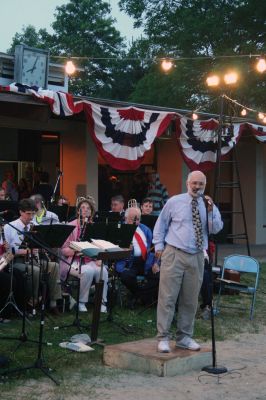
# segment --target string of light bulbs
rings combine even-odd
[[[266,112],[263,112],[259,110],[246,106],[240,103],[236,100],[231,98],[225,94],[222,95],[222,97],[233,104],[241,108],[242,109],[240,113],[242,117],[246,117],[248,113],[249,112],[253,112],[251,113],[257,114],[257,119],[258,119],[263,122],[262,123],[266,124]],[[214,100],[204,104],[200,106],[196,109],[192,111],[191,115],[193,120],[196,120],[200,117],[197,113],[204,109],[211,104],[217,101],[221,97],[216,97]]]
[[[175,62],[182,61],[212,60],[223,59],[232,59],[247,58],[251,59],[253,58],[257,58],[256,68],[258,72],[262,73],[266,71],[266,60],[264,56],[260,54],[245,54],[241,55],[224,55],[210,56],[176,57],[166,56],[168,57],[152,57],[148,58],[130,57],[101,57],[73,56],[51,55],[50,58],[67,60],[65,66],[66,72],[69,76],[75,73],[77,69],[73,61],[76,60],[99,61],[107,60],[110,61],[123,61],[156,62],[160,63],[161,67],[164,72],[168,72],[175,66]]]

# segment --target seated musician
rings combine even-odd
[[[69,224],[74,225],[75,228],[67,239],[62,248],[62,254],[70,264],[72,263],[71,268],[65,263],[61,262],[60,266],[61,278],[64,282],[67,279],[68,273],[73,276],[79,277],[79,267],[81,261],[80,290],[79,306],[79,311],[83,312],[87,311],[86,303],[88,302],[89,295],[89,291],[93,281],[94,280],[99,283],[101,270],[101,261],[99,260],[95,261],[87,257],[80,258],[69,245],[71,241],[82,241],[85,230],[84,224],[88,223],[92,223],[93,216],[95,212],[95,208],[94,203],[91,198],[80,198],[77,204],[76,210],[77,212],[77,218]],[[102,278],[104,282],[103,295],[101,310],[101,312],[106,312],[107,294],[108,273],[105,267],[103,267],[103,274]]]
[[[152,237],[152,232],[148,227],[140,223],[141,212],[138,207],[127,208],[125,215],[125,220],[126,224],[136,224],[137,228],[133,237],[133,247],[131,257],[117,262],[116,265],[116,271],[119,273],[122,283],[128,288],[132,295],[129,305],[132,308],[138,299],[145,303],[152,302],[158,293],[159,277],[159,267],[156,263],[155,256],[151,251]],[[138,275],[142,275],[146,277],[144,285],[140,288],[138,287],[137,278]]]
[[[153,200],[150,198],[147,197],[143,199],[141,203],[141,214],[144,215],[150,215],[153,211]]]
[[[19,270],[25,272],[26,268],[25,260],[29,253],[29,250],[22,245],[27,240],[26,235],[22,234],[12,227],[13,226],[23,232],[29,232],[33,225],[32,222],[36,210],[34,201],[30,199],[22,199],[19,203],[19,209],[20,217],[11,223],[12,226],[5,224],[4,230],[5,238],[9,246],[15,252],[14,264],[14,268]],[[48,262],[48,287],[50,302],[50,312],[55,315],[60,315],[56,304],[57,300],[61,298],[61,289],[59,275],[59,264],[54,262]],[[33,263],[33,285],[34,291],[33,296],[35,302],[38,298],[39,290],[40,266],[37,260],[39,252],[38,249],[33,249],[33,254],[34,258]],[[31,290],[31,265],[30,263],[28,274],[28,289]]]
[[[40,225],[38,224],[45,225],[50,225],[59,223],[59,219],[57,215],[54,213],[46,209],[43,196],[39,194],[35,194],[30,197],[34,202],[37,210],[33,218],[33,221],[34,225]]]
[[[124,197],[121,195],[116,195],[111,198],[111,208],[110,212],[119,212],[121,217],[121,222],[125,221],[124,220],[125,213],[124,208],[124,202],[125,204]]]

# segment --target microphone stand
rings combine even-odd
[[[52,204],[55,200],[55,195],[60,179],[61,176],[63,176],[63,172],[59,170],[58,173],[57,179],[54,189],[53,193],[50,200],[50,204]]]
[[[48,280],[47,269],[45,270],[44,275],[42,290],[42,295],[41,312],[39,332],[38,348],[38,352],[37,357],[34,363],[30,365],[23,367],[11,369],[1,372],[2,376],[8,375],[12,373],[22,372],[23,371],[33,369],[39,369],[56,384],[59,385],[58,381],[54,379],[50,373],[51,369],[45,363],[42,354],[43,337],[45,318],[45,302],[47,287],[47,278]],[[29,232],[24,232],[20,230],[8,222],[4,220],[4,224],[5,222],[17,231],[25,236],[34,244],[40,248],[46,250],[48,253],[53,255],[62,260],[62,258],[57,255],[40,240],[33,236],[33,231]],[[24,324],[21,336],[19,339],[21,342],[27,340],[25,335]]]
[[[9,294],[6,300],[6,302],[2,309],[0,311],[0,315],[10,304],[16,310],[19,315],[23,317],[23,314],[19,308],[15,300],[13,286],[13,281],[14,275],[13,268],[13,259],[10,264],[10,287]]]
[[[212,266],[209,260],[208,264],[209,286],[209,291],[211,298],[210,306],[211,322],[211,327],[212,349],[212,365],[205,366],[201,369],[208,373],[217,375],[222,374],[227,372],[227,368],[223,366],[217,366],[216,353],[215,329],[214,320],[213,294],[213,281]],[[207,199],[202,194],[201,196],[204,202],[206,210],[206,225],[207,231],[208,245],[209,247],[209,228],[208,207],[209,203]]]
[[[82,329],[88,329],[89,325],[82,325],[81,320],[79,317],[79,309],[80,289],[81,269],[83,260],[83,256],[79,256],[78,274],[78,278],[77,297],[76,304],[75,317],[72,323],[65,325],[58,326],[54,327],[54,330],[65,328],[74,327],[76,327],[80,333],[82,333]],[[78,241],[83,241],[86,229],[86,227],[88,223],[88,219],[86,216],[84,222],[81,226],[81,231],[79,236]],[[72,265],[75,259],[76,255],[77,252],[75,251],[69,264],[69,268],[67,274],[65,282],[66,285],[68,285],[67,283],[71,270]],[[81,224],[81,220],[82,220],[80,216],[80,224]],[[79,210],[79,215],[80,215],[80,211]]]

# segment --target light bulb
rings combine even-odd
[[[195,120],[199,119],[198,118],[198,115],[195,113],[192,114],[192,119]]]
[[[260,58],[257,63],[256,66],[257,71],[261,73],[265,72],[266,70],[266,60],[264,58]]]
[[[241,115],[244,116],[248,115],[247,114],[247,110],[246,109],[242,109],[241,111]]]
[[[69,62],[68,60],[65,66],[65,70],[68,75],[71,75],[75,73],[76,69],[75,65],[74,64],[70,59]]]
[[[214,86],[218,86],[220,82],[220,79],[218,75],[212,75],[208,77],[207,76],[206,82],[208,86],[212,87]]]
[[[228,73],[224,75],[224,82],[228,85],[235,84],[238,80],[238,75],[237,73],[232,71],[233,72],[228,72]]]
[[[261,112],[258,113],[258,118],[262,120],[264,119],[264,114]]]
[[[173,62],[170,60],[165,59],[163,60],[162,60],[161,64],[161,68],[162,68],[164,72],[168,72],[172,69],[173,65]]]

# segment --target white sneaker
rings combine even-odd
[[[79,311],[82,312],[87,312],[88,311],[85,304],[83,303],[79,303],[79,307],[78,305],[79,309]]]
[[[160,340],[158,343],[158,352],[163,353],[169,353],[170,351],[169,341],[167,340]]]
[[[103,313],[107,313],[107,309],[106,305],[102,304],[101,307],[100,312]]]
[[[200,350],[201,347],[195,340],[188,336],[185,336],[183,339],[176,341],[176,347],[187,349],[191,350],[196,351]]]

